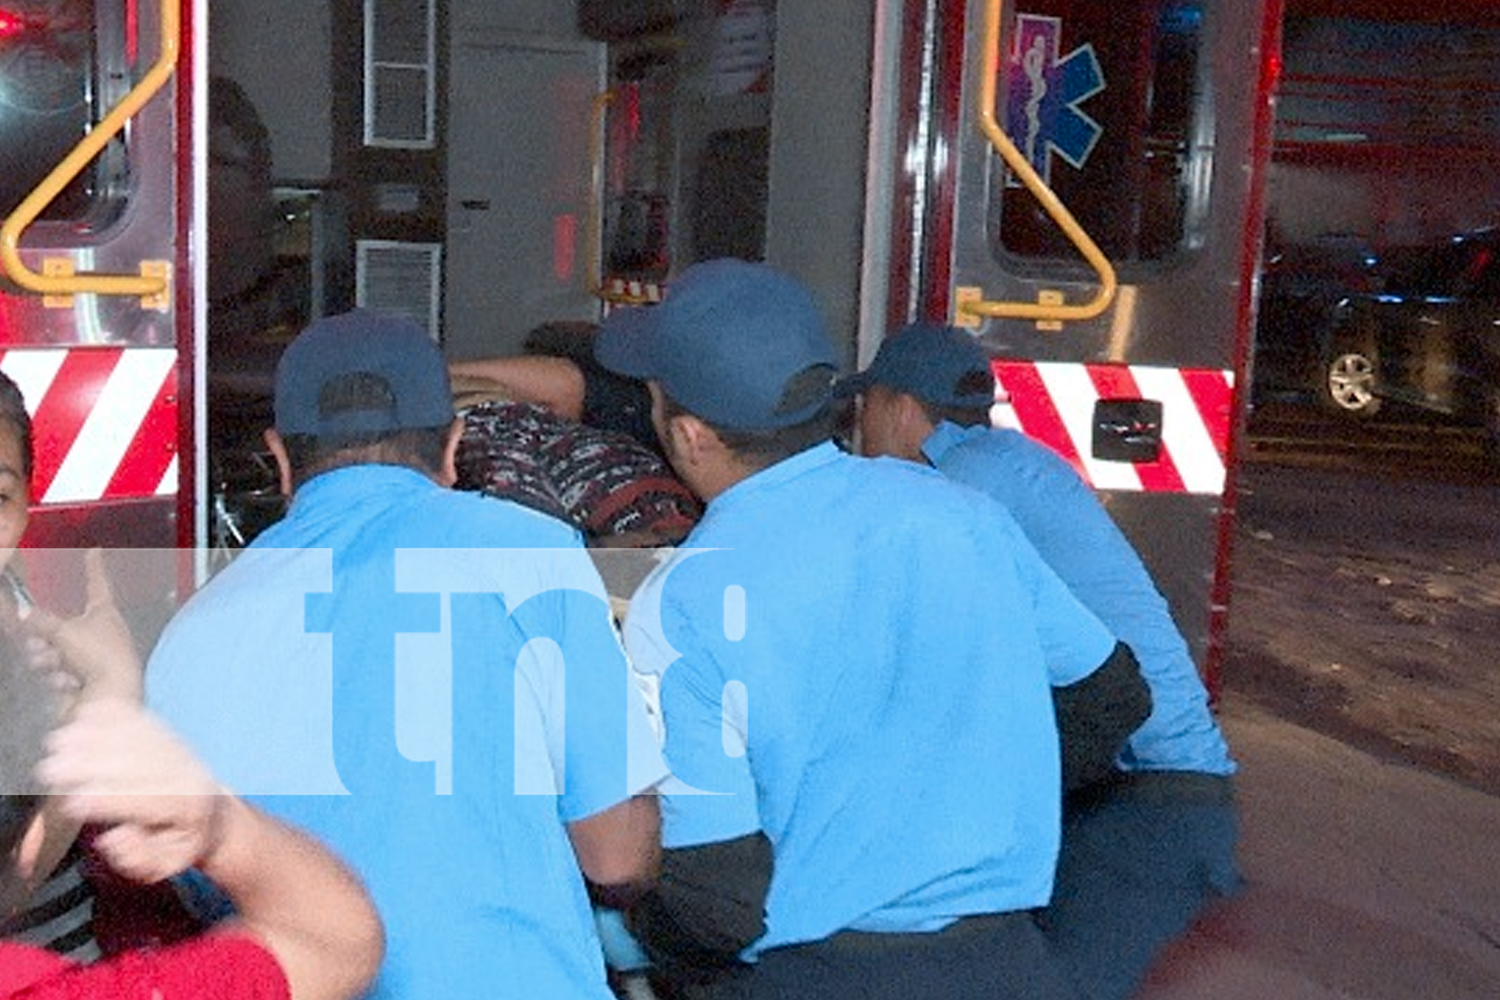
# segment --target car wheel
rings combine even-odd
[[[1373,351],[1344,346],[1336,347],[1323,367],[1322,394],[1325,402],[1333,409],[1352,415],[1363,417],[1374,415],[1380,408],[1382,400],[1374,393],[1377,377],[1377,362]]]

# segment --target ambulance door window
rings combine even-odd
[[[119,11],[100,11],[93,0],[0,0],[0,214],[9,215],[95,125],[121,94],[109,92],[111,78],[129,83]],[[96,227],[118,208],[117,197],[124,184],[126,169],[120,143],[115,143],[98,157],[42,212],[41,219],[87,220]]]
[[[1206,214],[1213,125],[1203,53],[1203,6],[1196,0],[1125,0],[1111,5],[1084,0],[1028,0],[1007,27],[1000,64],[1000,101],[996,112],[1012,141],[1107,255],[1116,262],[1165,260],[1197,243]],[[1075,258],[1069,242],[1030,194],[997,159],[990,231],[991,250],[998,257]]]

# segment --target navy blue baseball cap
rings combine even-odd
[[[436,343],[413,321],[361,309],[315,320],[285,349],[277,365],[274,395],[275,428],[282,435],[330,436],[372,434],[450,425],[455,416],[447,365]],[[360,381],[359,376],[368,376],[361,392],[352,394],[340,390]]]
[[[904,327],[883,341],[872,363],[863,371],[845,378],[837,386],[837,394],[844,397],[856,395],[875,385],[880,385],[912,396],[930,405],[961,408],[980,407],[987,408],[995,402],[995,380],[988,354],[975,337],[954,327],[933,323],[914,323]]]
[[[665,393],[687,411],[716,426],[741,431],[773,430],[809,421],[832,402],[838,364],[835,349],[812,293],[801,283],[768,265],[725,257],[692,265],[673,281],[660,305],[616,310],[603,322],[595,344],[595,357],[605,367],[620,374],[657,382]]]

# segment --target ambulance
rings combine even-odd
[[[210,335],[223,317],[208,295],[212,235],[210,184],[228,162],[212,147],[211,81],[234,81],[272,137],[267,171],[304,279],[297,314],[308,318],[350,304],[392,310],[417,318],[454,358],[517,351],[528,329],[546,320],[596,320],[616,306],[657,302],[688,263],[722,254],[768,260],[814,287],[850,369],[869,361],[885,334],[911,319],[942,319],[968,331],[991,352],[1000,387],[994,418],[1050,445],[1084,475],[1143,555],[1211,683],[1227,608],[1235,461],[1254,318],[1281,20],[1279,0],[818,0],[577,0],[364,0],[277,0],[209,9],[204,0],[0,0],[0,367],[19,383],[36,418],[33,546],[172,549],[192,556],[184,587],[212,570],[214,549],[242,543],[246,496],[262,497],[271,483],[234,486],[224,470],[254,464],[253,437],[218,440],[209,427],[211,377],[227,374]]]

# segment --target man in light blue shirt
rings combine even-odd
[[[183,733],[226,784],[333,844],[366,881],[387,924],[389,948],[372,997],[412,1000],[515,994],[610,999],[589,894],[622,905],[653,878],[659,855],[657,804],[647,791],[666,774],[643,703],[632,683],[599,577],[573,528],[511,503],[450,490],[458,433],[444,360],[435,345],[413,324],[358,311],[315,322],[288,347],[277,370],[274,429],[266,437],[292,501],[288,515],[197,594],[169,625],[148,666],[148,701]]]
[[[1061,773],[1044,646],[1056,670],[1082,682],[1114,654],[1115,638],[1069,594],[1016,530],[994,529],[1006,515],[988,499],[910,463],[852,457],[833,444],[835,355],[812,295],[792,278],[764,265],[715,259],[680,274],[662,304],[606,324],[596,349],[606,367],[649,381],[658,435],[675,470],[707,503],[706,514],[678,551],[647,578],[632,599],[624,633],[634,668],[658,682],[671,780],[663,789],[664,877],[629,915],[647,950],[675,980],[710,996],[853,998],[1059,998],[1069,996],[1027,911],[1049,898],[1058,839]]]
[[[953,327],[914,323],[886,339],[869,369],[840,383],[841,395],[860,394],[861,447],[867,454],[894,455],[935,469],[999,501],[1073,593],[1134,651],[1151,692],[1153,711],[1120,753],[1115,776],[1069,798],[1056,891],[1044,920],[1050,939],[1086,997],[1122,1000],[1133,992],[1160,946],[1184,930],[1208,899],[1238,885],[1234,856],[1236,825],[1230,777],[1235,768],[1195,664],[1163,598],[1141,560],[1087,484],[1055,453],[1017,431],[989,426],[996,388],[988,355],[974,337]]]

